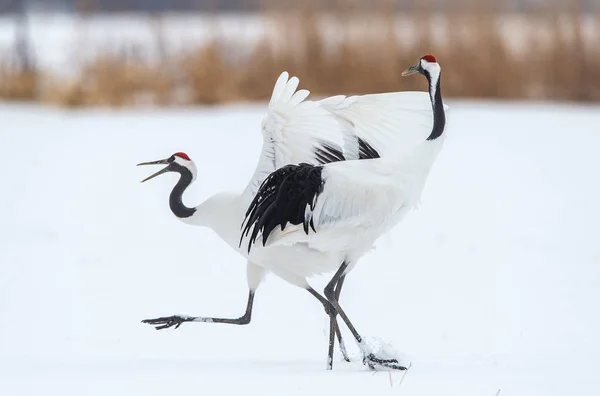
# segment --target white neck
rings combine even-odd
[[[206,227],[212,229],[222,239],[232,247],[237,250],[238,248],[241,226],[243,219],[244,209],[241,204],[241,197],[240,193],[223,192],[211,196],[199,205],[195,207],[196,211],[193,215],[187,218],[180,218],[184,223],[193,225]]]
[[[429,89],[432,102],[432,106],[435,106],[435,96],[437,88],[437,84],[439,80],[441,69],[438,63],[428,63],[424,68],[429,72],[430,78],[430,85]]]

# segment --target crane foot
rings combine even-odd
[[[185,322],[193,321],[194,317],[174,315],[173,316],[154,318],[156,319],[148,319],[142,320],[142,323],[153,325],[157,325],[155,330],[160,330],[168,328],[175,326],[175,329],[179,328],[180,325]]]
[[[372,353],[363,356],[363,364],[367,365],[371,370],[376,370],[382,368],[404,371],[408,369],[404,365],[400,364],[397,359],[382,359],[377,357]]]

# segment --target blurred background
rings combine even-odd
[[[600,395],[600,317],[597,313],[600,296],[600,187],[597,173],[600,163],[600,0],[0,0],[0,245],[0,396],[7,396],[256,395],[294,395],[525,396]],[[185,226],[169,211],[168,198],[177,176],[173,174],[139,184],[155,170],[134,165],[184,151],[198,164],[198,181],[185,192],[183,202],[192,207],[220,191],[241,191],[251,179],[264,141],[259,129],[276,79],[284,69],[300,78],[300,87],[320,96],[428,89],[422,77],[402,78],[400,72],[428,52],[436,56],[442,68],[442,91],[449,110],[446,142],[427,180],[419,209],[377,242],[377,248],[363,257],[344,284],[344,307],[365,337],[377,337],[409,357],[413,364],[406,377],[366,371],[350,333],[343,328],[353,362],[346,364],[336,357],[333,373],[324,371],[329,320],[320,305],[305,291],[270,276],[258,292],[251,326],[191,325],[158,332],[140,320],[176,314],[239,317],[247,298],[245,260],[208,228]],[[315,289],[324,290],[327,274],[310,280]]]
[[[268,99],[277,75],[284,70],[299,76],[302,86],[317,95],[356,94],[401,90],[423,89],[420,79],[402,79],[399,72],[426,53],[435,54],[444,70],[444,93],[447,97],[591,102],[600,100],[600,2],[595,0],[261,0],[0,0],[0,100],[41,102],[68,107],[109,106],[113,107],[203,105]]]

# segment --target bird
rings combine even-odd
[[[272,172],[260,186],[246,212],[240,239],[240,246],[246,237],[249,257],[261,257],[272,249],[295,247],[304,252],[319,252],[338,257],[338,268],[324,290],[324,294],[351,332],[364,354],[364,361],[369,365],[382,362],[369,357],[362,338],[342,308],[336,295],[336,286],[355,266],[360,258],[371,249],[378,238],[398,224],[410,210],[417,206],[429,174],[445,140],[446,113],[441,94],[441,69],[433,55],[426,55],[415,65],[403,71],[403,77],[417,73],[425,76],[428,82],[432,111],[433,124],[428,136],[402,155],[356,160],[339,161],[322,164],[299,163],[286,165]],[[387,361],[383,365],[389,367],[391,362]]]
[[[247,186],[241,191],[227,191],[216,193],[196,207],[186,207],[182,198],[185,191],[196,179],[198,174],[197,166],[185,152],[177,152],[165,159],[139,163],[138,166],[162,164],[166,167],[142,180],[142,183],[166,173],[179,173],[179,178],[169,197],[169,206],[174,215],[184,223],[211,228],[223,241],[246,258],[248,297],[244,314],[238,318],[211,318],[200,316],[173,315],[141,321],[155,326],[157,330],[180,326],[188,322],[222,323],[242,325],[250,323],[255,293],[268,271],[294,285],[305,289],[322,303],[330,319],[330,328],[327,363],[327,369],[331,370],[336,336],[345,361],[349,360],[336,317],[338,312],[332,299],[339,299],[344,275],[337,276],[332,297],[323,296],[309,285],[308,277],[338,270],[347,257],[340,251],[308,248],[302,242],[251,250],[240,245],[240,232],[247,217],[249,205],[256,204],[256,197],[264,195],[265,182],[274,180],[273,175],[285,173],[293,163],[318,168],[324,165],[343,162],[360,163],[398,154],[414,145],[435,127],[435,110],[432,117],[431,93],[406,91],[352,96],[337,95],[316,101],[306,100],[310,92],[304,89],[298,90],[299,79],[283,72],[276,81],[266,113],[261,123],[263,144],[256,168]],[[381,359],[359,341],[365,364],[372,369],[383,367],[403,369],[396,359]],[[438,63],[429,55],[420,60],[432,65]],[[433,78],[439,78],[439,74],[432,73]],[[425,66],[433,71],[434,66]],[[409,74],[412,68],[402,74]]]

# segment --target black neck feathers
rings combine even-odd
[[[445,126],[445,113],[441,93],[441,71],[438,77],[435,87],[435,92],[431,92],[434,90],[431,86],[431,78],[430,74],[426,71],[425,75],[427,79],[429,88],[430,97],[432,101],[433,113],[434,121],[432,130],[427,140],[434,140],[438,138],[443,134]]]
[[[171,209],[174,215],[180,218],[187,218],[191,216],[196,212],[196,208],[189,208],[184,205],[182,201],[182,196],[184,192],[191,183],[193,179],[193,176],[190,170],[182,166],[177,166],[174,170],[180,174],[180,178],[170,194],[169,203]]]

